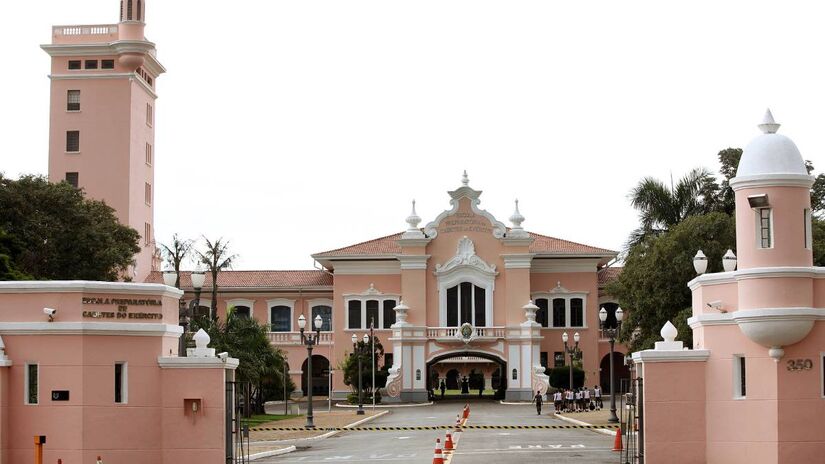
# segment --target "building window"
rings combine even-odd
[[[745,357],[742,355],[733,355],[733,370],[734,398],[746,398],[746,366]]]
[[[553,301],[553,327],[566,327],[566,304],[565,299],[561,298],[554,298]]]
[[[367,328],[373,327],[374,328],[379,327],[379,301],[375,300],[368,300],[366,303],[366,318],[364,322]]]
[[[34,405],[39,404],[39,368],[38,364],[26,364],[25,380],[26,404]]]
[[[142,2],[141,0],[137,0],[137,20],[140,21],[142,20]]]
[[[80,131],[66,131],[66,152],[72,153],[76,153],[80,151]]]
[[[331,331],[332,329],[331,323],[332,315],[332,310],[331,306],[323,305],[317,305],[312,307],[311,313],[312,317],[312,327],[314,330],[314,321],[316,316],[320,315],[322,319],[322,324],[321,331]]]
[[[152,189],[151,184],[147,183],[145,183],[145,202],[147,205],[151,205],[152,201]]]
[[[86,60],[85,63],[85,69],[90,70],[98,69],[98,60]]]
[[[233,311],[234,316],[241,319],[251,319],[251,310],[249,306],[237,305],[239,306],[234,306]]]
[[[563,367],[565,364],[565,356],[564,352],[554,352],[554,367]]]
[[[153,109],[152,105],[147,103],[146,108],[146,123],[149,127],[153,125]]]
[[[389,329],[396,321],[396,313],[394,309],[396,305],[396,300],[383,300],[383,319],[382,328]]]
[[[127,363],[123,362],[119,362],[114,364],[114,401],[118,404],[123,404],[127,403],[127,392],[128,388],[127,373]]]
[[[104,69],[114,69],[115,67],[115,63],[113,59],[104,59],[106,60],[101,60],[101,68]]]
[[[145,156],[146,160],[145,161],[147,165],[151,166],[153,162],[153,147],[150,143],[146,143],[146,151]]]
[[[548,312],[549,302],[547,298],[541,298],[536,300],[535,304],[539,308],[536,312],[536,322],[543,327],[548,327],[549,322],[548,317]]]
[[[279,305],[270,308],[270,319],[271,323],[270,327],[270,331],[275,332],[287,332],[291,331],[291,309],[289,306]]]
[[[145,223],[144,234],[144,244],[146,245],[150,244],[151,240],[151,226],[149,223]]]
[[[463,282],[455,286],[447,289],[447,327],[456,327],[465,323],[469,323],[475,326],[486,326],[486,289],[469,282]]]
[[[362,328],[361,321],[361,312],[362,302],[359,300],[352,300],[348,302],[348,329],[358,329]]]
[[[584,319],[583,300],[580,298],[572,298],[570,301],[570,323],[571,327],[584,327]]]
[[[81,64],[82,64],[81,60],[69,60],[68,63],[68,69],[71,70],[80,70],[81,68]]]
[[[548,352],[546,352],[542,351],[541,353],[540,351],[540,365],[546,369],[548,368]]]
[[[67,95],[67,111],[80,111],[80,90],[68,90]]]
[[[772,208],[759,208],[757,211],[759,248],[772,248]]]
[[[539,308],[536,313],[536,320],[542,327],[561,328],[581,328],[585,327],[585,297],[573,292],[565,292],[570,296],[552,298],[544,297],[539,297],[535,298],[535,304]]]
[[[132,20],[133,18],[133,4],[132,0],[127,0],[127,15],[126,19],[128,20]]]
[[[67,172],[65,175],[65,181],[71,185],[75,188],[78,188],[79,180],[79,173],[77,172]]]
[[[804,245],[806,249],[812,249],[812,225],[811,210],[807,208],[803,210],[804,232]]]
[[[513,369],[512,370],[512,380],[517,380],[518,378],[518,372],[516,368],[515,368]]]

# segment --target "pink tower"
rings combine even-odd
[[[166,70],[156,59],[155,45],[144,37],[146,0],[121,0],[120,5],[120,23],[107,25],[53,26],[52,43],[41,47],[52,57],[51,72],[49,159],[49,179],[53,182],[65,181],[85,190],[90,198],[102,200],[115,209],[121,222],[135,228],[141,235],[141,250],[135,257],[135,263],[124,278],[142,281],[156,267],[153,231],[154,173],[154,122],[156,94],[155,89],[156,78]]]

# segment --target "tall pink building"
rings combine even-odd
[[[120,19],[119,24],[63,26],[53,26],[52,43],[41,47],[51,56],[51,90],[49,146],[49,179],[53,182],[66,181],[85,190],[89,197],[104,201],[116,210],[119,220],[141,233],[141,250],[135,258],[135,265],[124,278],[142,282],[154,267],[155,245],[153,233],[154,171],[154,123],[157,77],[166,71],[155,56],[155,45],[144,37],[146,1],[142,0],[122,0],[120,4]]]

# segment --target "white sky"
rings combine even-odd
[[[755,128],[767,105],[808,160],[825,169],[825,124],[822,9],[813,2],[677,2],[422,1],[268,1],[196,2],[147,0],[147,37],[158,44],[158,56],[169,72],[158,79],[155,206],[157,240],[166,242],[174,231],[186,237],[225,236],[241,258],[237,269],[311,268],[310,254],[404,230],[411,198],[418,199],[418,214],[427,222],[449,206],[446,191],[458,187],[462,169],[468,169],[472,187],[484,190],[481,206],[506,222],[518,196],[527,230],[618,250],[638,221],[626,195],[643,175],[678,178],[697,165],[717,170],[716,152],[729,146],[742,147],[759,132]],[[8,175],[47,172],[49,58],[38,46],[50,41],[50,25],[116,23],[119,0],[0,2],[3,100],[0,169]]]

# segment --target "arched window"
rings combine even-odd
[[[270,330],[273,332],[287,332],[291,331],[291,310],[290,306],[278,305],[270,308]]]
[[[348,311],[347,328],[352,329],[362,329],[361,320],[361,312],[362,302],[359,300],[350,300],[348,303]]]
[[[233,312],[234,316],[240,318],[249,319],[251,316],[251,311],[249,306],[234,306]]]
[[[556,298],[552,300],[553,306],[553,327],[566,327],[566,308],[565,299],[561,298]]]
[[[327,305],[317,305],[312,307],[311,314],[311,319],[313,322],[313,331],[314,329],[314,321],[316,316],[320,315],[323,321],[321,329],[323,331],[331,331],[332,329],[331,321],[332,317],[332,307]]]
[[[137,20],[140,21],[142,20],[142,0],[137,0]]]
[[[366,313],[365,328],[369,328],[372,323],[374,328],[379,328],[379,300],[367,300],[366,303]]]
[[[447,289],[447,327],[456,327],[465,323],[470,323],[475,326],[486,326],[486,289],[469,282],[463,282]]]
[[[536,306],[539,308],[536,312],[536,322],[543,327],[548,327],[549,322],[548,317],[549,300],[546,298],[538,298],[535,302]]]
[[[133,1],[131,0],[127,0],[127,15],[126,19],[128,20],[132,20],[133,18]]]
[[[382,327],[386,329],[390,328],[396,321],[396,314],[394,309],[397,305],[395,300],[383,300],[383,323]]]

